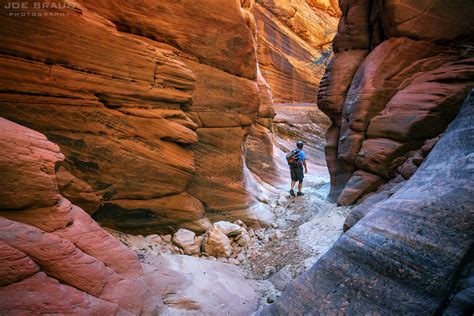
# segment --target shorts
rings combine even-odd
[[[304,174],[302,165],[297,167],[293,168],[290,168],[291,180],[294,181],[303,182]]]

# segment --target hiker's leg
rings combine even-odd
[[[298,185],[298,192],[301,192],[302,190],[303,185],[303,181],[300,181]]]
[[[295,186],[296,182],[297,181],[292,181],[291,184],[291,190],[293,190]]]

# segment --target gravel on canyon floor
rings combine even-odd
[[[342,226],[349,209],[344,207],[338,207],[333,203],[328,202],[326,198],[328,187],[327,179],[316,174],[306,174],[305,181],[304,196],[291,197],[283,187],[279,196],[275,198],[276,205],[274,209],[276,229],[272,227],[266,230],[262,245],[259,249],[259,255],[249,259],[243,267],[247,269],[250,277],[258,279],[265,279],[284,267],[288,267],[293,277],[300,275],[309,268],[321,256],[329,249],[342,233]],[[277,238],[270,238],[278,234]]]

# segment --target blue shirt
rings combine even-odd
[[[298,163],[301,164],[306,160],[306,156],[303,150],[299,150],[299,159]]]

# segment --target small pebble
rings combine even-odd
[[[267,299],[267,303],[271,304],[272,303],[275,301],[275,296],[272,294],[270,294]]]
[[[231,258],[227,260],[229,261],[228,262],[232,264],[237,265],[237,266],[241,264],[238,260]]]
[[[172,239],[172,236],[168,234],[169,235],[165,235],[161,236],[162,240],[168,243],[170,243]]]

